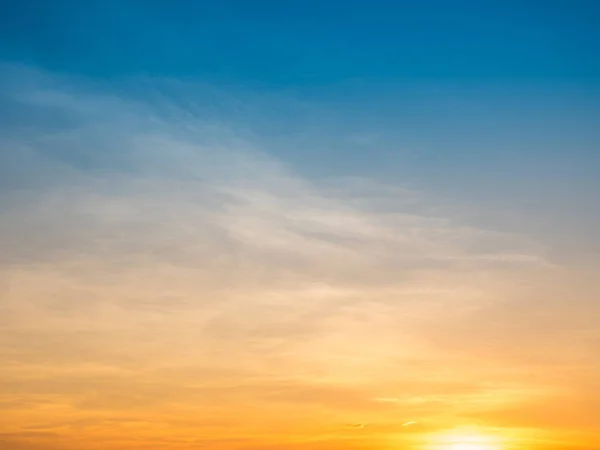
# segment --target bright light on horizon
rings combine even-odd
[[[504,450],[498,437],[480,432],[470,432],[454,431],[436,435],[430,439],[430,445],[425,448],[425,450]]]

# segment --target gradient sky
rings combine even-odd
[[[338,1],[27,0],[0,4],[0,450],[288,450],[588,450],[600,447],[600,57],[600,3],[593,1]]]

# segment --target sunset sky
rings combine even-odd
[[[600,2],[592,0],[348,0],[7,0],[0,2],[0,450],[600,450],[600,16]]]

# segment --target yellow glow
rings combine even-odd
[[[503,450],[503,447],[497,437],[478,433],[472,433],[450,432],[435,436],[432,440],[432,445],[427,446],[425,450]]]
[[[491,450],[494,448],[493,447],[487,444],[467,443],[456,443],[456,444],[449,445],[448,450]]]

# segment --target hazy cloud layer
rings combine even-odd
[[[0,282],[0,409],[5,412],[0,430],[8,448],[290,448],[376,448],[381,443],[411,446],[416,435],[467,420],[557,442],[583,442],[600,429],[592,411],[600,409],[599,368],[598,282],[587,268],[573,268],[547,256],[548,242],[496,230],[481,229],[450,215],[443,199],[433,199],[412,190],[366,178],[310,179],[273,155],[269,136],[251,135],[233,120],[211,119],[210,108],[185,108],[161,94],[159,103],[92,86],[86,81],[66,80],[15,68],[6,71],[0,109],[3,121],[1,165]]]

